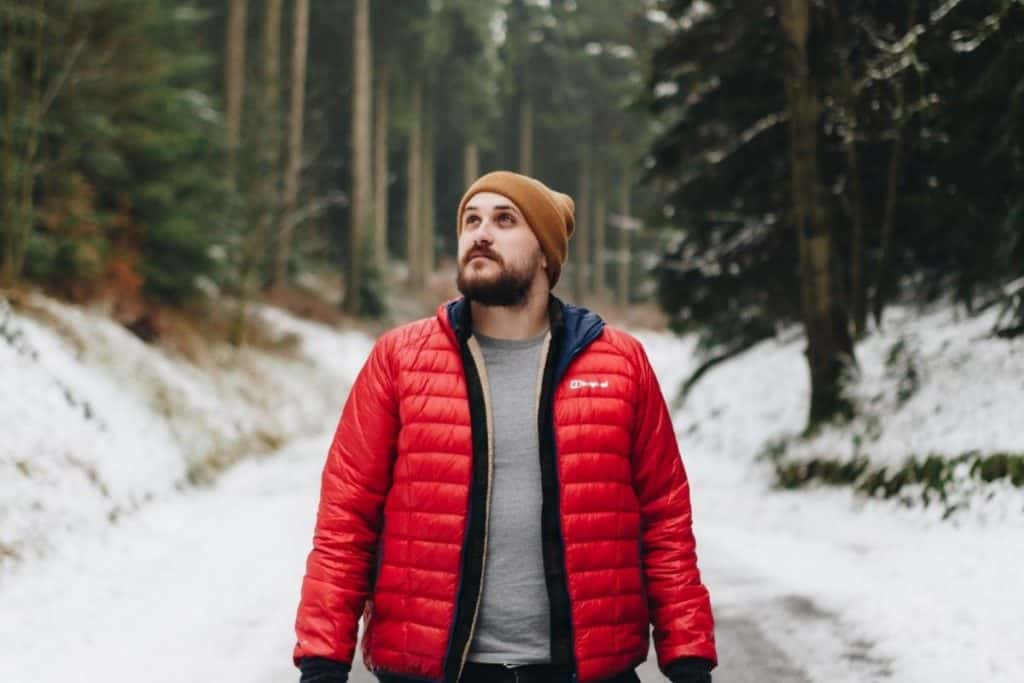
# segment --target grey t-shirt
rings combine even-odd
[[[541,519],[542,496],[538,438],[537,397],[542,348],[546,332],[536,337],[522,340],[496,339],[475,333],[485,360],[488,390],[493,419],[494,459],[484,578],[479,612],[468,659],[477,662],[518,664],[550,662],[550,609],[545,580],[542,550]]]

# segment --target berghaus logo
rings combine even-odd
[[[606,380],[595,380],[571,379],[569,388],[573,390],[585,388],[607,388],[610,383]]]

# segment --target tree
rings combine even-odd
[[[241,141],[242,119],[242,110],[244,99],[245,75],[247,0],[229,0],[229,13],[226,29],[226,57],[225,61],[226,107],[225,117],[226,123],[228,158],[228,182],[233,185],[235,181],[237,149]]]
[[[376,76],[374,87],[374,110],[376,114],[376,122],[374,140],[374,221],[373,242],[374,264],[379,273],[387,270],[388,242],[388,150],[390,83],[390,64],[382,59],[375,72]]]
[[[811,398],[809,423],[814,424],[848,411],[842,392],[842,383],[846,369],[852,362],[853,350],[847,327],[847,317],[835,295],[833,279],[833,240],[822,198],[817,161],[817,136],[821,108],[816,87],[811,78],[807,54],[807,39],[810,29],[810,0],[780,0],[779,23],[785,39],[784,77],[789,110],[791,189],[801,271],[801,303],[807,340],[807,353],[811,377]]]
[[[53,100],[61,89],[69,71],[73,68],[84,45],[80,37],[76,47],[62,57],[63,68],[54,73],[45,44],[59,18],[42,8],[5,7],[2,26],[3,47],[0,56],[0,74],[3,80],[3,135],[0,150],[0,186],[3,191],[1,218],[3,222],[1,285],[12,286],[20,279],[29,237],[35,218],[34,196],[43,123]]]
[[[410,87],[409,117],[407,147],[407,157],[406,238],[406,257],[410,274],[410,286],[415,288],[424,284],[426,274],[422,271],[420,254],[423,249],[422,203],[421,198],[423,190],[423,152],[422,131],[423,83],[417,80]]]
[[[293,21],[293,30],[290,109],[288,128],[288,151],[281,216],[279,226],[273,282],[281,287],[287,282],[288,264],[290,257],[293,231],[296,224],[296,215],[302,165],[307,62],[309,18],[309,0],[296,0]]]
[[[123,297],[145,296],[152,301],[176,305],[198,296],[200,277],[215,284],[223,280],[217,261],[210,253],[224,236],[206,225],[225,202],[222,123],[203,88],[209,88],[210,60],[195,36],[202,17],[190,3],[155,2],[144,7],[127,0],[110,0],[101,4],[55,2],[2,4],[0,19],[4,125],[0,132],[0,203],[3,209],[3,256],[9,280],[24,277],[72,298],[111,297],[117,307]]]
[[[369,0],[356,0],[356,12],[353,30],[354,64],[353,68],[352,127],[351,148],[353,157],[349,247],[347,270],[345,308],[349,313],[358,314],[362,309],[363,243],[373,227],[372,184],[372,168],[370,151],[372,123],[371,116],[371,91],[372,69],[370,34]]]

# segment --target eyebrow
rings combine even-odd
[[[518,211],[516,207],[512,205],[497,205],[493,207],[493,210],[509,210]],[[479,207],[472,205],[465,207],[464,211],[468,211],[473,210],[479,211],[481,209]]]

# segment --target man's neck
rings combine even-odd
[[[486,306],[475,301],[470,300],[473,329],[483,335],[501,339],[529,339],[539,335],[549,327],[548,305],[549,301],[547,288],[543,291],[532,291],[523,305],[518,307]]]

